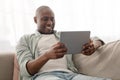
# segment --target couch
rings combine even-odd
[[[2,52],[4,53],[0,53],[0,80],[18,80],[19,68],[17,62],[15,53],[10,53],[9,51],[8,53]]]
[[[103,77],[112,78],[114,80],[120,80],[120,40],[112,42],[111,42],[107,44],[106,44],[98,49],[95,53],[90,56],[86,56],[81,54],[74,55],[74,57],[73,57],[75,65],[79,71],[79,73],[80,73],[91,76]]]
[[[114,80],[120,80],[120,41],[118,40],[119,41],[111,42],[99,48],[95,53],[90,56],[86,56],[81,54],[77,54],[73,56],[73,58],[75,65],[79,71],[79,73],[85,74],[85,75],[101,77],[112,78]],[[0,80],[18,80],[19,69],[18,64],[16,59],[16,55],[13,53],[0,53]]]

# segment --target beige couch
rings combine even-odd
[[[114,80],[120,80],[120,40],[112,42],[111,42],[99,48],[95,53],[90,56],[86,56],[81,54],[74,55],[73,60],[74,58],[75,66],[78,68],[79,72],[84,74],[92,76],[103,77],[112,78]]]
[[[0,80],[18,80],[18,71],[19,71],[17,63],[16,57],[14,53],[0,53]]]
[[[120,80],[120,41],[114,41],[116,42],[112,42],[101,47],[92,55],[91,56],[87,56],[80,54],[74,55],[73,59],[75,63],[75,65],[78,69],[80,73],[81,73],[92,76],[103,77],[112,78],[114,80]],[[18,66],[15,54],[13,53],[0,53],[0,80],[18,80],[19,67]]]

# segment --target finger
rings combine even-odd
[[[63,57],[65,53],[57,53],[57,58],[62,58]]]
[[[86,46],[94,42],[90,39],[89,39],[88,43],[84,44]]]
[[[89,51],[83,51],[82,54],[87,55],[91,55],[93,53]]]
[[[90,49],[90,48],[94,48],[94,44],[92,43],[87,43],[84,47],[83,45],[83,50]]]
[[[90,39],[89,40],[90,43],[94,41]]]
[[[90,46],[89,46],[87,50],[88,51],[94,51],[95,50],[94,45]]]
[[[90,48],[83,51],[81,52],[86,55],[90,55],[95,52],[95,48],[93,47]]]
[[[55,47],[54,45],[54,49],[65,48],[67,47],[62,43],[58,42],[56,45]]]
[[[65,49],[57,49],[56,48],[55,53],[62,53],[67,52],[67,48],[63,48]]]
[[[92,44],[88,46],[88,49],[94,49],[95,48],[93,44]]]
[[[53,49],[57,49],[61,48],[61,45],[59,44],[57,44],[53,46]]]
[[[60,48],[65,48],[65,46],[62,42],[60,45]]]
[[[88,47],[92,44],[89,43],[87,43],[83,45],[83,49],[89,48]]]

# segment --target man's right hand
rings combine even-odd
[[[58,43],[54,45],[47,51],[46,50],[45,56],[49,59],[55,59],[62,58],[65,54],[67,52],[67,48],[66,47],[63,43],[59,42]]]

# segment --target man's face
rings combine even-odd
[[[50,10],[42,10],[44,11],[40,12],[36,19],[37,27],[38,27],[38,31],[43,34],[52,34],[54,32],[53,28],[54,30],[55,21],[53,12]]]

